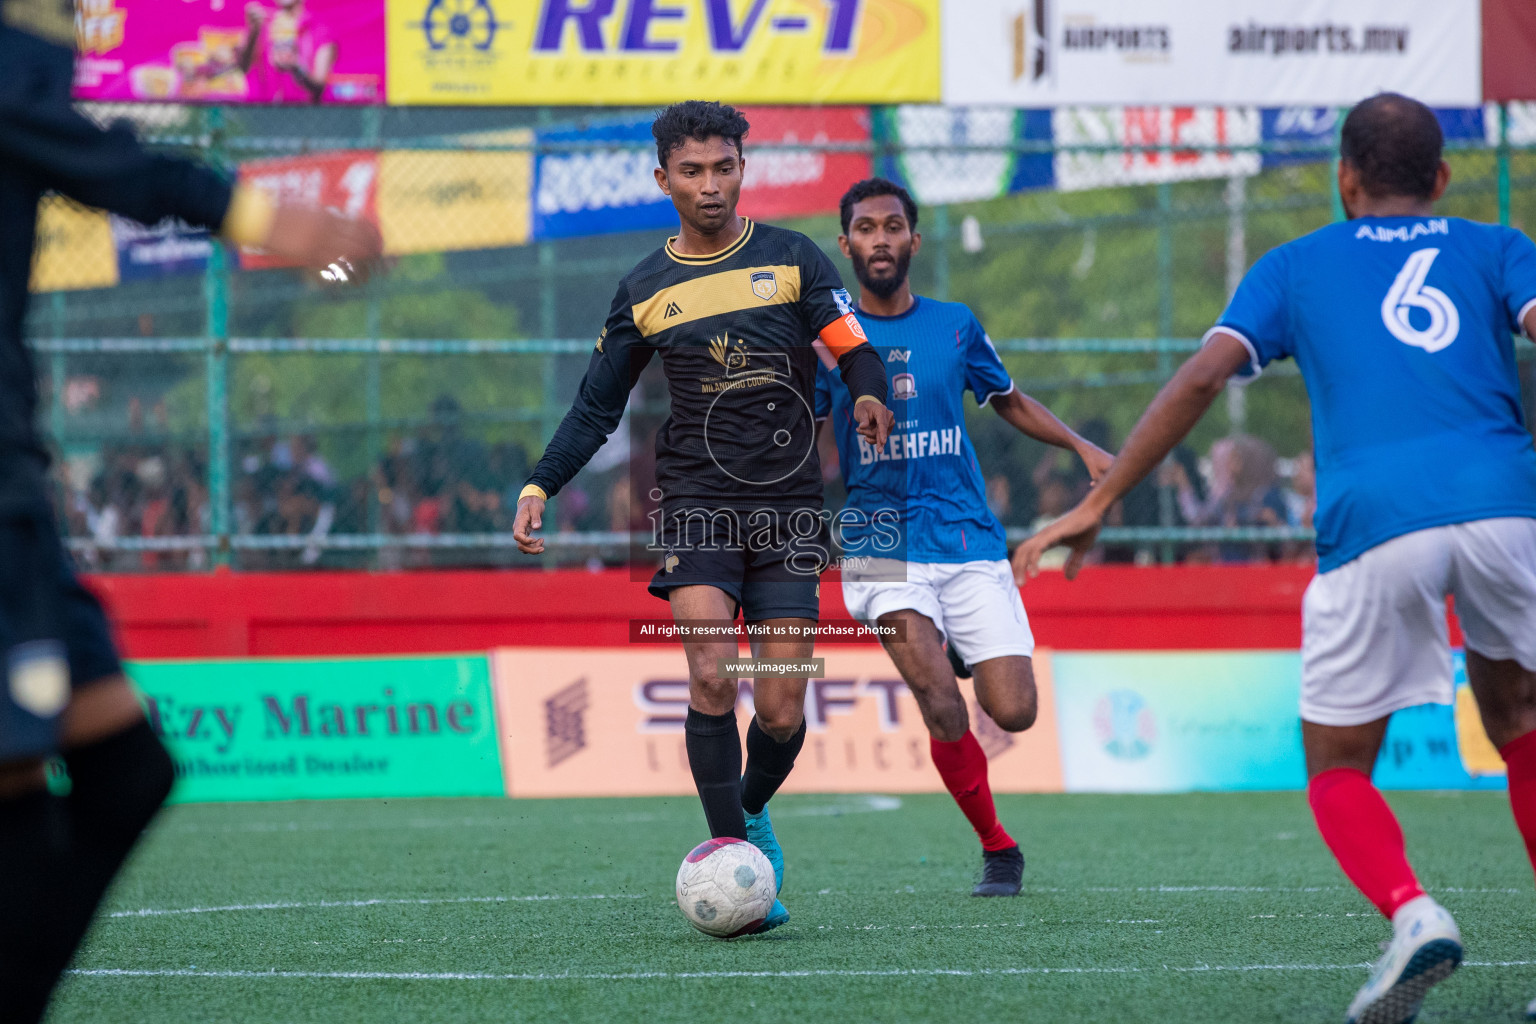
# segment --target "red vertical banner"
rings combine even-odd
[[[1536,99],[1536,5],[1526,0],[1482,0],[1482,71],[1484,99],[1493,102]]]
[[[377,152],[369,151],[344,151],[315,155],[256,161],[240,165],[239,182],[264,191],[278,202],[315,208],[328,208],[349,217],[361,217],[377,223],[376,201],[378,174]],[[244,269],[259,269],[294,265],[255,248],[243,248],[239,258]]]
[[[841,196],[851,184],[871,175],[871,157],[867,149],[871,138],[869,109],[849,106],[807,107],[742,107],[751,124],[746,170],[740,208],[745,215],[764,220],[821,214],[837,210]],[[846,143],[852,152],[785,148],[799,142],[822,147]]]

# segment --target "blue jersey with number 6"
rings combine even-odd
[[[1273,359],[1295,357],[1309,394],[1317,471],[1317,544],[1320,571],[1327,571],[1394,537],[1430,527],[1504,516],[1536,517],[1536,452],[1523,418],[1512,334],[1536,300],[1536,245],[1519,230],[1446,217],[1361,218],[1329,226],[1270,251],[1248,273],[1214,329],[1236,334],[1250,350],[1252,377]]]

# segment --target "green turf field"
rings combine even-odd
[[[979,850],[948,797],[779,797],[773,808],[788,860],[784,898],[793,920],[771,936],[726,943],[693,933],[672,903],[672,882],[683,853],[705,833],[694,799],[543,801],[457,800],[183,806],[169,810],[120,882],[56,1002],[51,1021],[459,1022],[464,1021],[946,1021],[1337,1021],[1388,927],[1344,881],[1315,834],[1302,794],[1227,795],[1000,797],[1000,810],[1030,859],[1022,898],[986,901],[969,898]],[[1536,890],[1502,795],[1414,794],[1393,796],[1423,881],[1460,919],[1470,964],[1431,995],[1421,1021],[1516,1021],[1536,989]]]

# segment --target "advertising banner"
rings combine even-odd
[[[314,155],[253,161],[239,166],[239,181],[262,190],[280,202],[316,208],[331,208],[346,215],[377,219],[376,196],[379,167],[378,155],[372,151],[337,151]],[[246,269],[288,266],[292,264],[258,249],[242,248],[239,262]]]
[[[113,215],[110,219],[112,237],[116,248],[119,273],[121,281],[132,281],[204,271],[215,240],[207,230],[193,228],[176,218],[168,218],[149,228],[129,219]]]
[[[1052,665],[1066,791],[1143,792],[1300,789],[1306,781],[1299,717],[1300,653],[1293,651],[1054,653]],[[1392,716],[1374,773],[1375,784],[1386,789],[1504,789],[1504,764],[1485,734],[1465,678],[1464,655],[1454,652],[1457,692],[1455,705],[1423,705],[1400,710]]]
[[[1057,146],[1130,146],[1125,150],[1057,152],[1054,157],[1056,188],[1068,190],[1255,174],[1261,168],[1258,151],[1211,149],[1222,146],[1256,146],[1260,140],[1260,113],[1253,107],[1064,107],[1050,113]]]
[[[693,794],[683,729],[688,703],[687,669],[680,647],[626,650],[519,648],[497,650],[492,657],[507,795],[517,797],[669,795]],[[828,645],[816,653],[825,658],[826,678],[811,679],[806,698],[807,739],[786,792],[940,792],[943,786],[930,760],[928,735],[915,700],[882,650]],[[1061,766],[1056,737],[1049,654],[1041,650],[1033,661],[1041,700],[1038,723],[1026,733],[1009,735],[979,713],[966,681],[961,684],[971,708],[972,727],[989,757],[991,789],[1001,792],[1052,792],[1061,790]],[[738,718],[744,727],[751,713],[750,681],[742,681]]]
[[[1507,784],[1505,764],[1484,731],[1479,713],[1466,679],[1464,651],[1453,652],[1457,693],[1455,705],[1423,705],[1398,711],[1391,717],[1373,778],[1382,789],[1506,789]]]
[[[1264,168],[1282,165],[1331,159],[1344,112],[1336,107],[1318,107],[1304,106],[1264,109],[1260,111],[1262,138],[1265,143],[1295,146],[1295,152],[1267,151],[1262,155]],[[1482,107],[1442,108],[1435,111],[1446,140],[1497,144],[1496,111],[1489,118]]]
[[[1243,651],[1239,652],[1189,652],[1057,653],[1052,657],[1066,791],[1155,792],[1298,789],[1306,784],[1298,714],[1300,652]]]
[[[532,156],[526,152],[467,152],[460,150],[405,150],[385,152],[379,156],[378,218],[387,253],[435,252],[521,245],[529,239],[529,199]]]
[[[657,163],[649,116],[580,127],[542,129],[537,136],[542,151],[536,160],[532,221],[534,238],[542,240],[644,230],[676,230],[677,216],[671,202],[658,188],[653,173]],[[743,106],[742,111],[751,125],[740,210],[746,215],[766,220],[834,212],[845,189],[872,172],[868,151],[775,148],[803,143],[825,146],[867,147],[871,134],[868,108],[841,106],[804,108]],[[591,148],[606,141],[625,144],[614,148]]]
[[[1055,174],[1051,152],[1025,153],[1016,144],[1024,140],[1048,144],[1053,136],[1050,110],[1016,110],[999,107],[957,107],[906,105],[885,110],[881,136],[902,146],[899,155],[882,156],[879,162],[882,176],[905,185],[919,203],[932,204],[979,201],[1026,190],[1053,186]]]
[[[387,0],[387,43],[390,69],[389,100],[391,104],[469,104],[658,105],[693,97],[774,103],[933,102],[939,99],[939,0],[795,0],[736,2],[726,0],[552,0]]]
[[[118,284],[118,264],[110,220],[104,212],[78,205],[58,195],[48,195],[39,205],[30,287],[33,292],[41,292],[109,287]]]
[[[1474,106],[1482,101],[1480,12],[1478,0],[946,0],[944,7],[944,103],[1042,107],[1109,104],[1348,105],[1382,90],[1400,91],[1436,106]]]
[[[502,789],[488,661],[482,656],[327,660],[289,660],[133,663],[128,672],[140,691],[152,727],[171,752],[177,775],[172,801],[183,802],[311,798],[499,795]]]
[[[385,96],[384,12],[381,0],[248,0],[243,4],[220,0],[78,0],[75,95],[82,100],[234,103],[353,104],[383,103]]]

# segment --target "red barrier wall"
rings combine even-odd
[[[622,646],[628,643],[630,619],[667,618],[667,607],[621,570],[592,573],[582,571],[253,573],[106,575],[89,579],[115,617],[126,653],[139,658],[354,655],[484,650],[503,645]],[[1194,566],[1161,568],[1092,567],[1073,583],[1051,572],[1025,587],[1024,599],[1038,643],[1062,649],[1296,648],[1300,643],[1300,604],[1312,568],[1296,566],[1215,567]],[[823,588],[823,618],[846,618],[839,587],[829,581]]]

